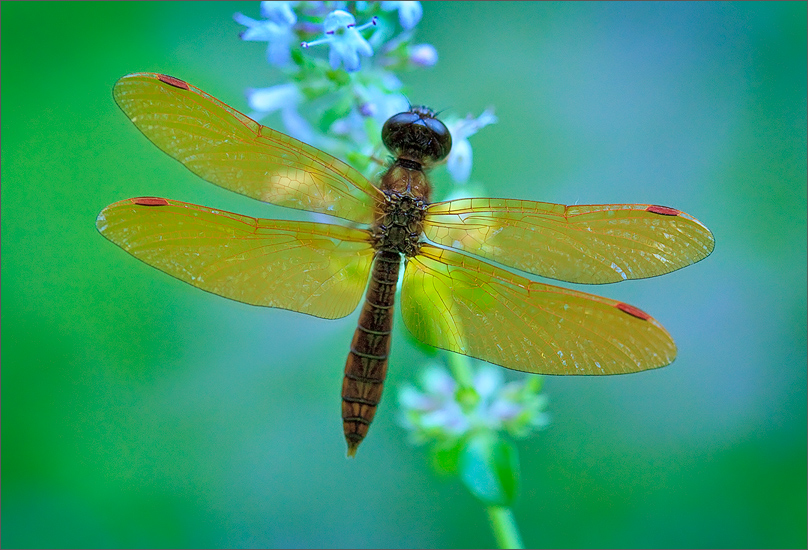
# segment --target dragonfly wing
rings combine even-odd
[[[97,228],[105,237],[142,261],[196,287],[221,296],[249,304],[287,309],[329,319],[346,316],[356,308],[366,286],[374,253],[367,231],[327,224],[259,219],[162,198],[145,197],[125,200],[106,207],[98,216]]]
[[[675,360],[676,348],[672,338],[658,322],[637,308],[614,300],[532,281],[455,251],[423,245],[418,255],[407,260],[402,290],[402,313],[405,324],[415,337],[427,344],[480,359],[512,369],[533,373],[567,375],[573,374],[600,375],[635,372],[665,366]]]
[[[138,73],[125,76],[116,83],[113,93],[116,102],[137,127],[158,147],[207,181],[250,197],[277,205],[327,214],[361,223],[372,223],[375,200],[383,200],[381,192],[356,170],[339,160],[313,147],[260,124],[188,83],[165,75],[150,73]]]
[[[429,239],[439,244],[468,252],[534,274],[570,282],[595,284],[650,277],[668,273],[696,262],[708,256],[714,248],[713,234],[695,218],[672,208],[650,205],[578,205],[572,206],[520,200],[473,198],[432,204],[427,211],[424,231]]]

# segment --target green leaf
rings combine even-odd
[[[347,117],[351,112],[354,106],[353,99],[348,95],[343,95],[338,97],[331,107],[324,112],[318,124],[318,129],[322,132],[327,134],[332,124],[338,120]]]
[[[475,436],[470,440],[461,453],[460,460],[460,470],[461,478],[469,490],[477,497],[488,505],[504,506],[510,507],[516,499],[519,489],[520,473],[517,450],[510,442],[501,439],[491,433],[484,433]]]

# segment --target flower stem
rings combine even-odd
[[[487,510],[492,528],[499,548],[508,549],[519,549],[524,548],[515,520],[510,508],[495,506],[489,506]]]
[[[473,373],[470,360],[467,356],[456,353],[447,353],[448,364],[455,379],[460,385],[461,387],[468,388],[473,388]]]

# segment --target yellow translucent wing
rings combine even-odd
[[[650,277],[668,273],[696,262],[708,256],[714,248],[713,234],[696,219],[680,211],[663,206],[631,204],[569,206],[523,200],[471,198],[433,204],[428,208],[424,231],[428,238],[435,243],[472,253],[530,273],[569,282],[595,284]]]
[[[142,261],[196,287],[221,296],[249,304],[287,309],[329,319],[346,316],[355,309],[366,287],[374,252],[368,241],[368,231],[327,224],[258,219],[186,203],[154,197],[144,197],[125,200],[106,207],[97,217],[97,229],[108,239]]]
[[[113,93],[116,102],[137,127],[158,147],[207,181],[250,197],[277,205],[327,214],[365,224],[372,223],[375,200],[383,200],[382,193],[357,171],[341,161],[313,147],[260,124],[188,83],[170,76],[150,73],[138,73],[125,76],[116,83]]]
[[[628,373],[665,366],[675,360],[676,348],[671,337],[659,323],[637,308],[614,300],[532,281],[460,253],[423,244],[419,255],[408,259],[402,289],[402,313],[405,324],[415,337],[427,344],[480,359],[509,368],[532,373],[566,375],[602,375]]]

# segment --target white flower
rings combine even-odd
[[[280,109],[291,107],[296,107],[303,97],[294,82],[265,88],[248,88],[246,94],[248,103],[251,108],[264,114],[270,113]]]
[[[409,47],[409,61],[416,66],[423,67],[430,67],[436,65],[438,58],[438,54],[436,49],[431,44],[420,44]]]
[[[447,159],[447,170],[455,181],[462,183],[468,181],[472,167],[473,156],[471,146],[468,138],[484,127],[498,121],[490,107],[475,119],[469,115],[467,118],[448,125],[452,138],[452,149]]]
[[[315,132],[309,124],[297,111],[297,107],[304,99],[302,94],[296,85],[291,83],[264,88],[247,88],[246,95],[248,104],[253,111],[247,115],[258,121],[269,113],[280,110],[285,129],[289,135],[304,142],[311,143],[315,141]]]
[[[505,384],[502,369],[485,366],[472,375],[471,387],[461,388],[452,376],[442,367],[431,367],[424,372],[422,382],[423,392],[409,385],[403,388],[399,395],[399,402],[404,413],[403,422],[417,441],[455,439],[480,430],[493,431],[507,431],[517,437],[527,435],[531,430],[546,426],[549,421],[546,413],[547,399],[541,392],[541,381],[537,376]]]
[[[292,31],[297,19],[292,7],[297,2],[261,2],[261,14],[267,19],[263,21],[255,20],[240,13],[235,13],[233,17],[236,22],[249,28],[239,35],[244,41],[268,41],[267,59],[270,64],[277,66],[285,66],[291,61],[290,48],[296,37]]]
[[[370,58],[373,54],[373,49],[365,38],[361,36],[360,31],[377,24],[375,16],[369,23],[356,28],[354,16],[342,10],[335,10],[328,14],[324,21],[323,26],[326,37],[310,42],[305,42],[300,45],[305,48],[325,43],[330,44],[329,61],[332,68],[336,69],[343,65],[346,71],[352,72],[358,70],[360,66],[360,54]]]
[[[386,11],[398,10],[399,14],[399,20],[401,25],[404,29],[409,30],[415,27],[421,19],[423,13],[423,9],[420,2],[416,1],[383,1],[381,4],[382,9]]]
[[[424,372],[423,379],[424,393],[409,385],[403,388],[399,395],[399,401],[405,413],[403,422],[417,440],[424,441],[441,434],[457,437],[461,436],[469,430],[469,422],[459,403],[454,400],[457,387],[455,380],[443,368],[431,368]]]
[[[358,83],[354,87],[354,93],[359,103],[348,115],[335,121],[330,128],[331,132],[349,138],[355,149],[366,156],[371,156],[380,143],[380,130],[389,117],[409,109],[409,104],[405,96],[395,90],[399,89],[402,84],[394,77],[384,82],[387,92],[374,84],[364,86]],[[367,124],[367,118],[374,119],[376,127]]]
[[[296,23],[297,18],[292,8],[299,3],[295,1],[261,1],[260,8],[262,16],[276,23],[290,27]]]
[[[351,142],[364,149],[363,145],[365,145],[368,140],[364,125],[362,113],[353,108],[347,116],[333,122],[329,130],[337,135],[347,137]]]
[[[396,91],[401,88],[400,82],[395,79],[396,84],[387,83],[388,87],[391,91],[385,91],[373,84],[359,89],[363,102],[360,108],[363,115],[371,117],[381,126],[391,117],[396,114],[403,112],[409,109],[409,103],[404,95]]]

